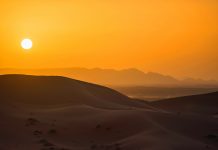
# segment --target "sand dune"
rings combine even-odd
[[[180,97],[157,101],[152,103],[154,106],[159,107],[163,109],[169,110],[173,111],[190,113],[199,114],[212,115],[218,113],[218,92],[213,92],[213,93],[197,95]]]
[[[101,107],[111,107],[109,106],[118,107],[126,106],[128,105],[132,107],[136,104],[136,102],[132,103],[127,96],[125,96],[111,89],[101,86],[81,81],[58,76],[41,76],[35,77],[37,76],[19,75],[0,75],[0,86],[1,84],[0,91],[1,101],[12,101],[27,104],[34,104],[46,106],[47,105],[75,105],[84,104],[92,106]]]
[[[0,150],[94,150],[193,150],[206,149],[214,150],[218,149],[217,135],[218,131],[218,119],[213,117],[188,114],[178,114],[171,110],[163,111],[159,103],[157,107],[133,100],[115,91],[108,88],[84,82],[61,77],[46,77],[15,75],[4,75],[0,77],[0,98],[1,103],[0,108]]]

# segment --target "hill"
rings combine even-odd
[[[218,113],[218,92],[214,92],[212,93],[204,94],[188,96],[181,97],[168,99],[152,102],[152,104],[156,107],[162,108],[162,109],[180,112],[198,113],[212,115]]]
[[[81,81],[59,76],[41,76],[19,75],[0,75],[0,97],[1,97],[0,101],[3,102],[13,101],[17,103],[45,105],[78,105],[82,104],[87,105],[98,107],[112,107],[110,106],[116,107],[129,106],[127,105],[133,106],[138,104],[130,100],[127,96],[123,95],[116,91],[109,88]]]
[[[0,150],[89,150],[136,150],[140,149],[153,150],[195,150],[204,149],[217,150],[218,146],[218,122],[216,117],[201,115],[196,115],[183,113],[179,115],[173,111],[161,109],[159,106],[154,106],[131,99],[111,89],[101,86],[63,77],[55,76],[38,76],[16,75],[1,75],[0,80]],[[216,97],[213,94],[206,99],[202,98],[202,104],[207,104],[207,99]],[[217,104],[212,101],[208,103],[217,107]]]

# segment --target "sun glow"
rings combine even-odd
[[[64,68],[73,67],[96,68],[108,68],[120,70],[126,68],[136,68],[141,69],[146,72],[149,71],[157,72],[182,78],[190,77],[210,79],[218,79],[218,52],[217,54],[218,44],[217,40],[218,36],[218,0],[158,0],[154,1],[138,0],[117,0],[105,1],[100,0],[88,1],[56,0],[52,1],[22,0],[3,0],[0,4],[0,67],[3,68]],[[31,39],[27,41],[23,39]]]
[[[29,39],[23,39],[21,42],[21,47],[26,50],[28,50],[32,48],[32,41]]]

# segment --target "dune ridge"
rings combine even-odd
[[[199,114],[197,115],[183,113],[179,114],[172,110],[163,108],[162,104],[145,103],[131,99],[111,89],[101,86],[63,77],[15,75],[2,75],[0,78],[0,120],[0,149],[3,150],[89,150],[181,150],[194,150],[205,149],[216,150],[218,147],[217,139],[218,127],[218,122],[217,118],[207,115],[207,116]],[[215,93],[214,99],[218,98]],[[187,96],[186,99],[191,99]]]

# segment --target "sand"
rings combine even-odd
[[[149,104],[140,102],[129,98],[113,90],[101,86],[61,77],[47,77],[12,75],[0,76],[0,98],[1,103],[0,108],[0,150],[205,150],[214,150],[218,149],[218,120],[214,115],[204,114],[204,111],[200,113],[194,111],[194,113],[180,111],[180,114],[172,108],[165,108],[164,100],[158,104]],[[213,97],[217,100],[218,96]],[[27,96],[24,95],[27,90]],[[199,107],[205,108],[199,104]],[[204,105],[208,102],[205,100]],[[19,91],[23,88],[23,92]],[[190,97],[185,98],[190,100]],[[65,99],[61,98],[62,95]]]

